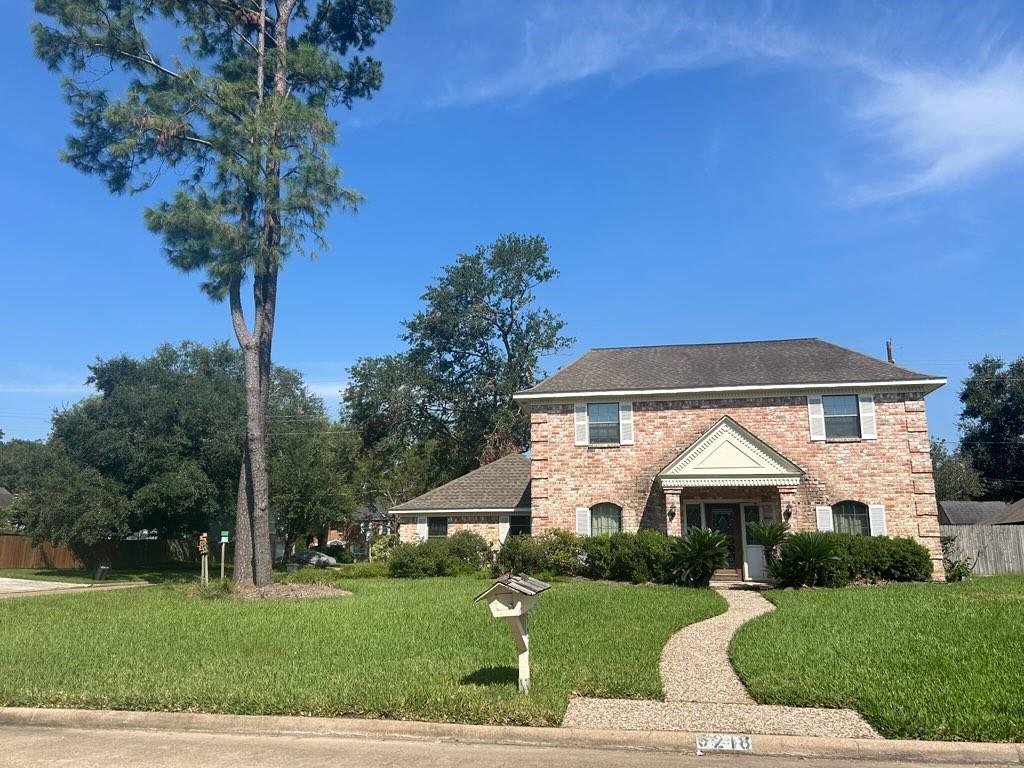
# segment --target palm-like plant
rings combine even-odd
[[[758,522],[750,522],[748,526],[748,534],[755,543],[763,547],[766,566],[775,563],[778,559],[780,549],[789,536],[789,526],[786,522],[765,524]]]
[[[836,552],[835,538],[826,533],[811,531],[797,533],[789,536],[781,547],[778,560],[767,565],[769,572],[782,586],[793,587],[827,585],[835,580],[835,571],[840,559]]]
[[[707,588],[715,570],[726,566],[729,548],[729,540],[724,534],[708,529],[693,529],[684,537],[675,540],[670,565],[670,572],[675,583],[692,587]]]

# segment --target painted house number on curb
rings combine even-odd
[[[751,751],[752,747],[752,741],[750,736],[733,734],[715,734],[702,734],[697,736],[696,745],[699,750],[708,751]]]

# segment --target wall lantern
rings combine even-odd
[[[783,514],[784,520],[788,522],[792,516],[792,508],[791,504],[787,503],[784,510]]]
[[[518,652],[518,687],[520,691],[527,692],[530,686],[528,613],[535,603],[538,595],[550,588],[550,584],[538,580],[524,574],[506,574],[497,578],[491,586],[475,598],[474,603],[486,599],[493,617],[505,619],[515,641]]]

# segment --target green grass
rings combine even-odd
[[[198,578],[198,566],[187,566],[150,567],[146,568],[109,570],[102,581],[95,581],[90,571],[82,569],[0,569],[0,577],[33,580],[75,583],[103,584],[108,582],[143,581],[150,583],[181,582]],[[211,565],[211,577],[216,578],[219,574],[219,567],[215,570]]]
[[[857,710],[886,737],[951,740],[1024,741],[1024,576],[979,577],[959,584],[907,584],[832,590],[775,591],[766,594],[779,608],[742,627],[734,638],[730,650],[734,665],[757,702],[802,706],[849,707]]]
[[[489,582],[470,577],[412,581],[366,578],[339,581],[352,597],[248,602],[229,598],[203,600],[188,596],[182,586],[168,585],[136,590],[44,596],[0,602],[0,705],[201,711],[264,714],[346,715],[486,723],[559,724],[571,693],[595,696],[657,698],[662,694],[657,662],[665,642],[678,628],[722,612],[725,602],[713,592],[658,586],[633,586],[574,582],[557,584],[542,596],[531,614],[532,691],[528,696],[516,692],[515,647],[504,622],[491,618],[484,604],[470,602]]]

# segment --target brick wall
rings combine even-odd
[[[499,530],[499,516],[475,514],[474,515],[448,516],[448,534],[451,535],[462,530],[468,530],[476,533],[488,540],[492,547],[497,547]],[[398,530],[399,540],[403,542],[417,541],[417,518],[413,516],[400,516],[398,520]]]
[[[798,487],[777,489],[683,489],[683,498],[773,498],[792,508],[791,526],[798,530],[816,528],[814,506],[846,500],[885,505],[888,535],[914,537],[928,548],[934,560],[941,561],[936,505],[923,396],[919,393],[876,394],[875,405],[878,437],[874,440],[810,441],[806,398],[802,396],[763,398],[643,402],[633,402],[635,444],[626,446],[575,446],[571,404],[532,406],[532,509],[534,534],[553,528],[575,529],[575,508],[608,501],[623,507],[623,530],[651,527],[668,530],[664,493],[654,481],[656,474],[723,415],[727,415],[803,468],[806,474]],[[942,569],[939,561],[934,572],[941,578]]]

